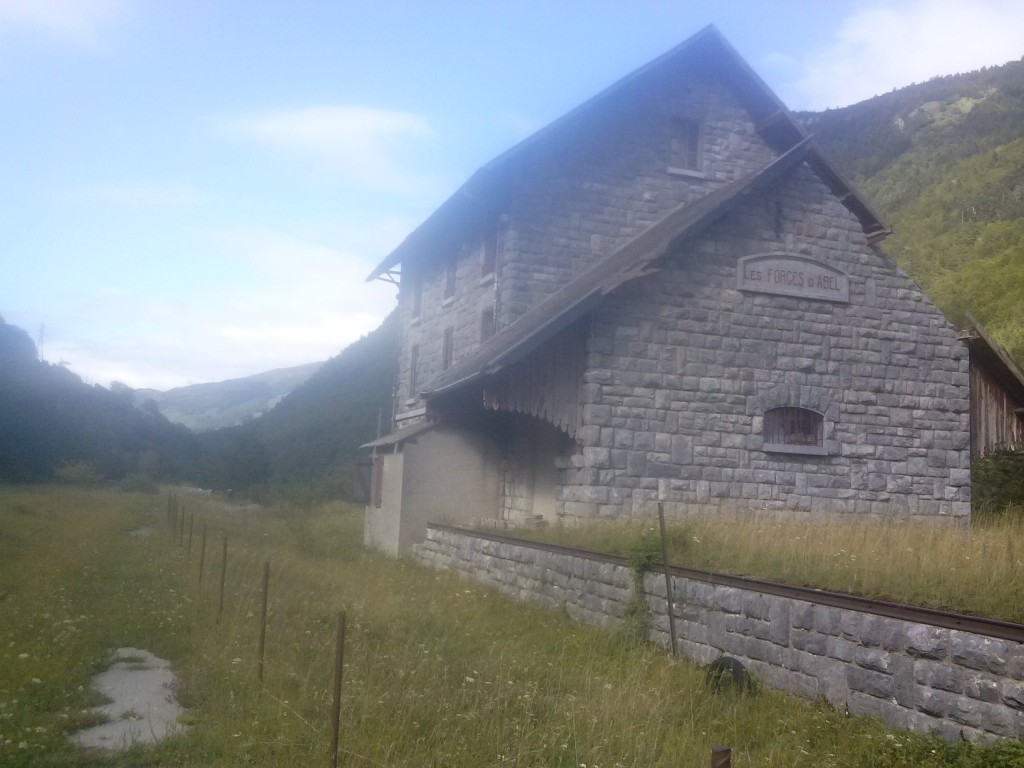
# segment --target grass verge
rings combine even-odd
[[[187,519],[194,519],[191,554],[185,536],[169,531],[159,497],[29,489],[0,489],[0,607],[8,619],[0,630],[0,764],[7,766],[326,766],[335,616],[345,608],[349,622],[342,717],[342,764],[352,766],[494,766],[599,768],[705,766],[713,744],[730,744],[735,766],[823,767],[983,766],[1021,757],[1014,744],[991,750],[886,732],[879,724],[769,691],[752,696],[708,693],[702,671],[685,662],[673,662],[658,648],[575,624],[563,616],[519,604],[441,573],[367,553],[359,545],[362,516],[336,506],[309,513],[286,509],[241,511],[210,499],[185,501]],[[65,733],[83,724],[83,709],[93,702],[87,684],[110,649],[124,644],[146,648],[173,661],[192,729],[154,748],[113,756],[84,752],[67,745]],[[255,678],[262,562],[271,564],[265,675],[262,687]],[[217,622],[221,534],[229,539],[224,615]],[[202,583],[198,580],[200,530],[209,527]],[[150,537],[126,534],[148,527],[157,529]]]

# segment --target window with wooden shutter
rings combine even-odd
[[[823,416],[815,411],[803,408],[787,406],[774,408],[765,412],[763,441],[766,450],[773,446],[798,446],[819,447],[823,446]]]

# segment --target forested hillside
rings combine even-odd
[[[854,181],[895,233],[882,245],[955,323],[962,323],[965,312],[973,314],[1017,359],[1024,359],[1024,64],[1024,60],[967,74],[943,77],[895,91],[843,109],[797,115],[840,169]]]
[[[396,377],[397,351],[397,321],[393,314],[378,328],[323,364],[319,370],[265,415],[241,427],[226,429],[200,436],[206,458],[199,482],[207,486],[240,490],[250,495],[322,498],[351,496],[355,461],[366,454],[358,447],[376,437],[379,415],[385,430],[390,428],[392,389]]]
[[[39,361],[35,345],[23,329],[5,323],[0,317],[0,481],[39,482],[61,479],[90,482],[134,480],[149,484],[156,480],[182,479],[192,474],[196,446],[192,435],[186,428],[171,424],[156,410],[133,407],[131,390],[113,391],[97,386],[88,386],[76,375],[62,367]]]

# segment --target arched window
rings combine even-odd
[[[763,438],[764,448],[769,450],[774,446],[792,446],[823,447],[823,415],[807,408],[786,406],[768,409],[764,415],[764,429]]]

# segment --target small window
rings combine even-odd
[[[497,262],[497,227],[492,225],[485,234],[481,248],[481,276],[484,277],[492,275],[496,272]]]
[[[456,288],[457,266],[457,259],[453,256],[446,261],[445,284],[444,299],[449,299],[455,296]]]
[[[418,276],[411,276],[411,302],[412,306],[411,313],[412,318],[417,318],[421,315],[423,286],[422,279]]]
[[[409,399],[415,399],[418,395],[417,389],[419,348],[419,345],[413,345],[411,350],[410,359],[409,391],[408,395]]]
[[[480,338],[481,342],[485,341],[495,334],[495,311],[493,306],[488,306],[481,311]]]
[[[792,450],[804,447],[823,447],[823,416],[815,411],[798,407],[778,407],[766,411],[764,417],[764,432],[763,441],[765,449],[769,450],[774,446],[788,447]]]
[[[454,329],[450,327],[444,330],[442,353],[442,370],[446,370],[451,367],[453,356],[453,339]]]
[[[700,121],[680,118],[673,121],[673,129],[671,149],[671,166],[680,169],[696,171],[700,170],[700,138],[701,132]]]

